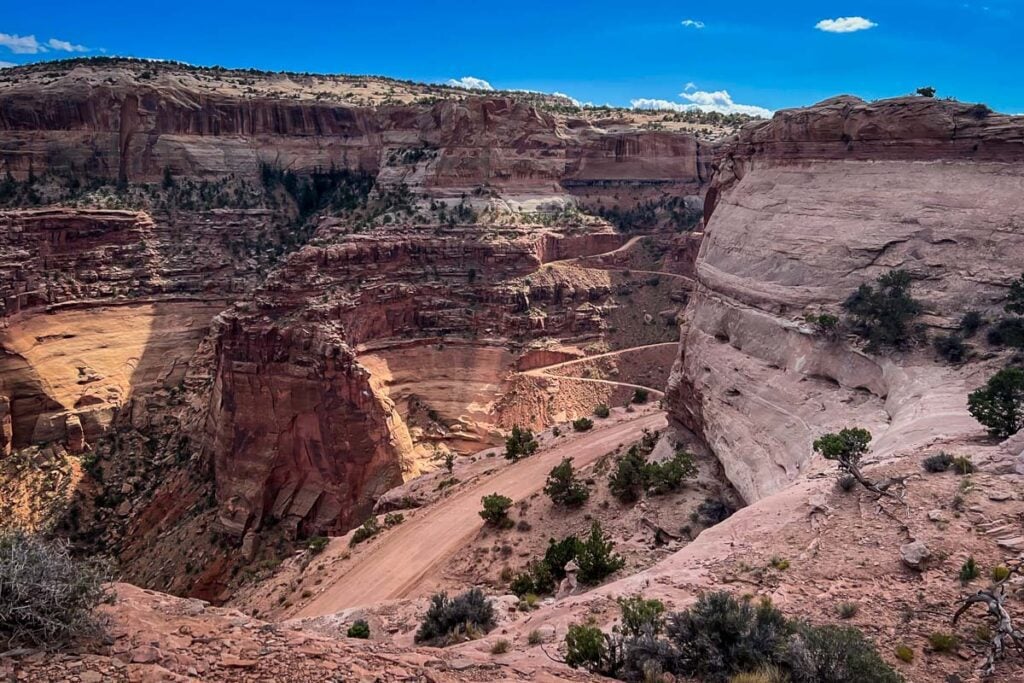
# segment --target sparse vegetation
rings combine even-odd
[[[443,592],[432,596],[430,606],[415,636],[415,642],[439,646],[444,646],[460,640],[472,639],[491,630],[496,622],[493,607],[481,590],[474,588],[451,599]]]
[[[94,609],[108,597],[103,583],[109,578],[106,566],[102,563],[76,560],[71,556],[67,542],[51,541],[19,531],[0,534],[0,642],[11,648],[22,646],[55,649],[82,638],[100,634],[101,626]]]
[[[660,637],[656,629],[662,615],[657,609],[645,610],[639,620],[632,616],[628,628],[624,611],[639,603],[623,603],[623,627],[607,635],[591,624],[572,625],[566,638],[567,663],[575,667],[585,667],[596,673],[629,681],[658,680],[663,674],[705,681],[722,682],[758,671],[769,677],[738,680],[787,680],[803,683],[895,683],[902,680],[880,657],[874,647],[857,629],[830,625],[816,626],[789,620],[766,599],[755,605],[722,592],[701,594],[694,606],[682,612],[671,614],[665,620],[665,637]]]
[[[329,543],[329,538],[322,536],[312,536],[307,543],[307,547],[311,554],[316,555],[322,553]]]
[[[914,653],[913,649],[906,645],[898,645],[895,650],[895,656],[902,661],[906,663],[912,663],[914,659]]]
[[[490,652],[493,655],[499,655],[507,653],[510,647],[509,641],[505,639],[497,639],[492,645]]]
[[[936,336],[933,340],[933,346],[940,357],[951,363],[957,364],[965,362],[970,354],[970,346],[964,343],[963,339],[956,334]]]
[[[609,417],[610,413],[610,408],[605,404],[600,404],[596,406],[593,412],[596,417],[604,419]]]
[[[576,561],[579,566],[578,578],[580,582],[590,585],[596,585],[613,573],[624,566],[626,561],[613,551],[614,543],[603,531],[599,522],[595,520],[592,524],[590,534],[583,540],[576,542]]]
[[[1005,438],[1013,435],[1024,426],[1024,368],[1008,367],[998,372],[990,378],[985,386],[976,390],[969,395],[968,402],[969,411],[981,424],[987,427],[990,435],[997,438]]]
[[[377,535],[382,529],[375,516],[371,516],[356,530],[350,540],[350,546],[354,546]]]
[[[647,389],[637,388],[634,391],[631,401],[635,404],[643,404],[647,402],[649,397],[649,393]]]

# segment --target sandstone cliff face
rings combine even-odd
[[[823,432],[857,424],[871,428],[880,458],[897,445],[908,447],[939,437],[980,430],[966,410],[966,395],[991,369],[974,364],[958,369],[937,362],[929,349],[888,356],[865,355],[850,339],[831,342],[815,337],[801,317],[808,312],[840,312],[839,306],[857,286],[895,268],[908,270],[914,278],[913,295],[925,304],[924,322],[935,330],[954,329],[963,312],[973,309],[998,315],[1010,281],[1018,276],[1024,251],[1024,120],[957,103],[914,98],[867,103],[846,96],[806,109],[780,112],[771,122],[749,125],[722,149],[706,207],[706,233],[697,261],[697,284],[669,389],[670,410],[685,424],[702,436],[721,460],[730,479],[749,502],[771,494],[816,466],[810,442]]]

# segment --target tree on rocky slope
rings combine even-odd
[[[571,458],[566,458],[550,471],[544,490],[555,504],[567,507],[580,507],[589,497],[589,492],[583,483],[576,479]]]
[[[533,454],[537,449],[539,445],[534,436],[531,430],[515,425],[512,429],[510,434],[506,440],[506,444],[505,457],[510,460],[515,461]]]
[[[889,496],[901,501],[901,497],[887,490],[891,483],[881,483],[870,480],[861,471],[860,464],[863,457],[868,451],[872,436],[868,430],[857,427],[843,429],[837,433],[828,433],[813,441],[813,449],[827,459],[837,462],[840,471],[849,475],[867,489],[881,496]]]
[[[987,384],[968,395],[968,406],[971,413],[980,423],[987,427],[990,435],[999,438],[1006,438],[1018,432],[1024,425],[1024,368],[1009,367],[999,371],[988,380]]]
[[[896,270],[879,276],[875,287],[863,283],[842,305],[849,315],[851,329],[865,340],[869,351],[876,352],[884,347],[904,348],[923,335],[910,324],[923,310],[921,304],[910,296],[911,277],[906,271]]]

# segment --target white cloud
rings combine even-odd
[[[39,43],[34,35],[22,36],[11,34],[0,33],[0,46],[8,48],[12,52],[16,54],[35,54],[48,51],[45,47]]]
[[[631,100],[631,108],[677,111],[677,112],[690,111],[718,112],[724,114],[743,114],[765,118],[770,118],[774,113],[770,110],[759,106],[735,103],[727,90],[710,92],[706,91],[682,92],[679,96],[688,101],[684,103],[660,99],[642,98]]]
[[[0,69],[13,67],[18,65],[14,63],[5,61],[0,61]]]
[[[494,88],[488,81],[478,78],[470,76],[465,76],[459,79],[450,79],[447,81],[447,85],[460,88],[482,90],[494,90]]]
[[[681,22],[681,25],[688,28],[693,28],[699,30],[705,28],[705,23],[701,21],[692,19],[686,19]]]
[[[853,17],[842,17],[834,19],[825,19],[817,23],[815,28],[822,31],[832,33],[849,33],[874,28],[878,24],[862,17],[857,16]]]
[[[70,52],[88,52],[90,49],[82,45],[77,45],[67,41],[51,38],[47,43],[48,46],[54,50]]]
[[[696,90],[697,88],[696,84],[693,82],[687,82],[685,86],[684,87],[684,91],[687,91]]]

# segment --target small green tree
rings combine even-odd
[[[865,477],[860,471],[860,462],[862,458],[868,451],[871,438],[871,433],[864,428],[844,428],[838,433],[827,433],[813,442],[813,450],[823,455],[826,459],[836,461],[840,471],[853,476],[857,481],[870,490],[880,494],[886,494],[875,483]]]
[[[929,86],[924,86],[926,87],[921,87],[916,90],[916,94],[923,97],[930,98],[934,98],[936,94],[936,88]]]
[[[605,404],[600,404],[594,408],[594,415],[599,418],[603,419],[609,417],[610,413],[610,408]]]
[[[514,425],[506,442],[505,457],[510,460],[515,461],[533,454],[537,449],[539,445],[534,436],[533,431]]]
[[[682,485],[684,479],[689,479],[695,477],[698,471],[691,453],[679,448],[671,459],[661,462],[648,463],[644,470],[647,489],[651,495],[659,495],[679,490]]]
[[[987,427],[990,435],[997,438],[1005,438],[1014,434],[1024,426],[1024,368],[1009,367],[999,371],[989,379],[985,386],[974,391],[968,397],[969,412],[982,424]]]
[[[592,525],[589,536],[577,544],[576,555],[576,561],[579,566],[578,578],[582,583],[590,585],[596,584],[624,566],[625,562],[621,556],[613,552],[614,544],[604,533],[599,522],[595,520]]]
[[[508,515],[508,511],[511,507],[513,502],[511,498],[495,493],[490,495],[484,496],[481,500],[483,508],[479,513],[486,523],[492,526],[500,528],[507,528],[512,526],[512,522]]]
[[[589,497],[589,492],[585,485],[576,479],[571,458],[566,458],[550,471],[544,490],[555,504],[567,507],[580,507]]]

